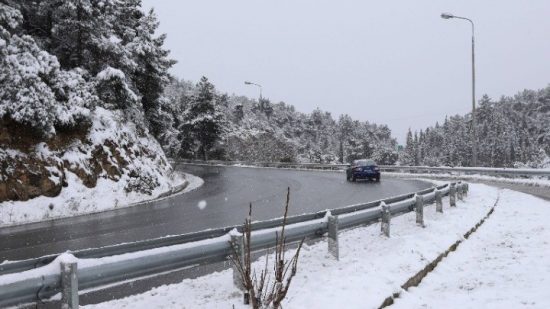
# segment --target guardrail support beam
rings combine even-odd
[[[436,189],[435,194],[436,208],[436,212],[443,213],[442,193],[442,192]]]
[[[381,231],[386,237],[390,237],[390,228],[391,214],[389,206],[387,206],[383,201],[381,204],[382,212],[381,219],[382,217],[381,226]]]
[[[416,202],[415,206],[416,214],[416,223],[420,226],[424,227],[423,212],[424,204],[424,200],[422,195],[420,195],[416,194]]]
[[[456,207],[456,185],[457,184],[453,183],[450,185],[449,196],[450,207]]]
[[[331,255],[337,260],[339,260],[339,254],[338,233],[339,228],[338,225],[339,225],[338,221],[338,217],[336,216],[329,215],[328,218],[328,250]]]
[[[230,235],[230,242],[238,256],[238,259],[244,267],[244,239],[243,235]],[[244,291],[244,287],[240,271],[235,263],[232,263],[233,281],[234,285],[241,290]]]
[[[78,283],[77,272],[77,262],[60,262],[61,274],[61,286],[62,290],[61,309],[77,309],[79,306]]]

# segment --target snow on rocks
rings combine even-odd
[[[397,305],[406,308],[414,307],[445,308],[456,306],[483,307],[485,303],[501,307],[529,306],[548,309],[548,298],[544,296],[549,287],[550,263],[547,258],[550,253],[550,223],[544,220],[550,216],[550,203],[524,194],[505,190],[501,193],[500,202],[492,216],[467,240],[463,241],[456,252],[451,253],[417,288],[402,293],[401,285],[431,262],[440,254],[446,250],[483,218],[493,206],[498,195],[498,189],[480,184],[473,184],[465,201],[459,201],[457,207],[449,208],[448,198],[444,198],[445,213],[436,213],[434,204],[427,206],[424,212],[426,228],[416,227],[414,212],[392,218],[392,234],[390,238],[382,237],[379,224],[339,232],[340,261],[329,259],[324,242],[303,246],[298,270],[283,306],[290,308],[376,308],[381,305],[385,298],[401,291],[403,299],[397,299]],[[192,279],[185,279],[181,283],[158,287],[146,293],[87,307],[85,308],[177,308],[248,308],[242,304],[242,294],[233,285],[231,269]],[[254,263],[255,269],[263,268],[263,258]],[[443,297],[433,296],[443,292]],[[421,296],[415,298],[417,290]],[[434,283],[428,284],[433,278]]]
[[[153,199],[164,191],[156,190],[150,195],[133,192],[126,193],[124,190],[125,183],[120,181],[116,182],[102,178],[98,179],[96,186],[93,188],[87,188],[76,175],[70,172],[66,172],[66,179],[70,186],[66,188],[56,197],[49,197],[41,196],[28,201],[11,201],[0,203],[0,226],[6,226],[41,221],[86,214],[95,213],[129,206],[133,206],[138,203]],[[178,175],[171,181],[175,186],[181,184],[186,181],[183,177]]]
[[[44,168],[51,175],[45,178],[61,189],[54,197],[41,196],[19,201],[11,200],[0,202],[0,226],[6,226],[98,212],[132,205],[146,200],[150,200],[185,186],[188,182],[183,174],[174,173],[158,143],[147,133],[138,134],[139,130],[132,122],[124,123],[122,114],[98,107],[92,114],[92,124],[84,139],[76,139],[68,146],[62,150],[49,148],[46,143],[39,143],[30,154],[9,149],[0,151],[0,158],[24,162],[25,158]],[[193,185],[187,191],[194,189],[203,184],[202,179],[189,175]],[[62,184],[67,184],[62,189]]]

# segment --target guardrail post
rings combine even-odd
[[[456,185],[455,183],[451,183],[449,191],[449,195],[450,207],[456,207]]]
[[[77,261],[63,262],[63,260],[60,264],[61,272],[61,285],[62,291],[61,308],[66,309],[77,309],[79,306],[78,285],[77,270]]]
[[[387,206],[383,201],[381,204],[382,213],[381,218],[382,218],[381,227],[381,231],[386,237],[390,237],[390,228],[391,214],[389,206]]]
[[[339,225],[338,221],[338,217],[336,216],[329,215],[328,218],[328,250],[331,255],[337,259],[335,260],[339,260],[339,254],[338,233],[339,228],[338,225]]]
[[[415,194],[416,200],[415,208],[416,212],[416,223],[420,226],[424,227],[424,223],[423,216],[424,200],[422,195]]]
[[[244,265],[244,239],[243,235],[236,235],[232,234],[230,237],[230,242],[238,256],[239,262],[240,260],[241,265]],[[236,264],[232,262],[233,281],[234,285],[241,290],[244,290],[241,274]]]
[[[436,208],[436,212],[443,213],[442,192],[436,189],[435,192]]]

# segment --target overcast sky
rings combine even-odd
[[[220,91],[253,97],[259,96],[257,89],[243,84],[246,79],[263,85],[264,95],[274,102],[285,101],[303,112],[310,112],[317,107],[332,113],[334,118],[343,113],[350,114],[353,118],[388,125],[399,142],[403,144],[407,128],[418,130],[442,121],[446,115],[463,114],[471,109],[471,28],[467,21],[454,19],[444,20],[439,17],[442,11],[473,19],[476,26],[476,58],[477,98],[486,93],[496,100],[502,95],[512,95],[524,89],[539,89],[550,84],[550,0],[512,1],[432,1],[270,0],[207,0],[193,1],[143,0],[144,9],[154,7],[160,21],[159,33],[167,33],[166,46],[178,62],[172,70],[173,75],[196,82],[203,75],[208,77]]]

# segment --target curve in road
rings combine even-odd
[[[369,182],[347,183],[344,173],[331,171],[306,171],[210,166],[180,165],[176,169],[202,177],[206,184],[194,191],[162,200],[152,204],[115,210],[103,213],[25,225],[0,229],[0,261],[25,259],[72,250],[103,246],[190,232],[242,223],[248,212],[248,204],[253,203],[253,220],[259,220],[282,217],[287,187],[291,189],[290,204],[290,215],[306,213],[376,200],[423,189],[432,186],[426,182],[393,178],[382,179],[381,183]]]

